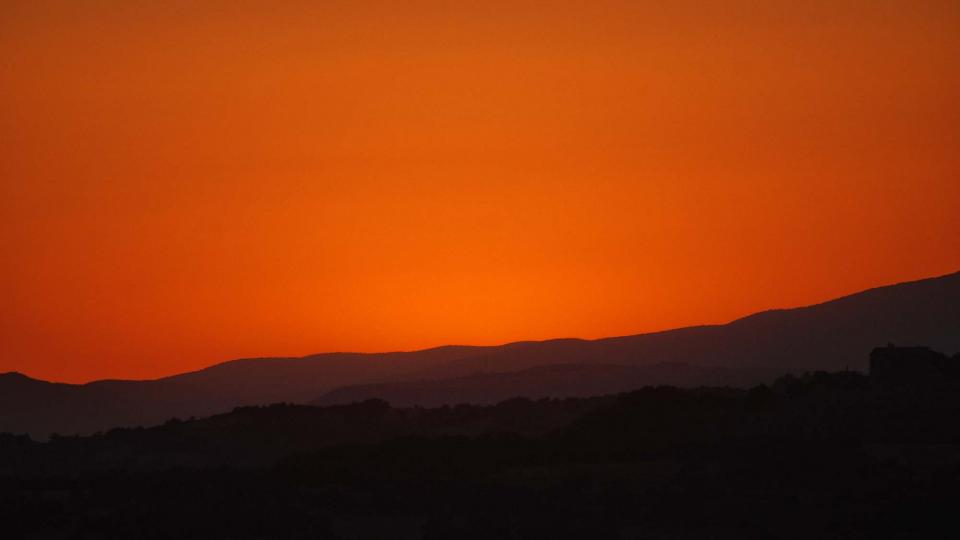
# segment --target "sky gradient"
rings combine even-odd
[[[162,2],[13,0],[0,7],[0,368],[58,381],[156,377],[247,356],[411,349],[450,343],[493,344],[524,339],[612,336],[729,320],[763,309],[809,304],[878,285],[960,271],[960,2],[950,1],[442,2]]]

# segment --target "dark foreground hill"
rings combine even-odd
[[[10,539],[123,538],[182,539],[549,539],[718,538],[794,539],[957,538],[955,496],[960,474],[960,393],[953,383],[919,386],[878,384],[863,374],[821,372],[748,389],[650,387],[619,395],[558,400],[513,399],[496,405],[398,409],[378,401],[331,407],[288,405],[243,408],[207,419],[170,422],[150,429],[118,429],[91,437],[59,437],[38,443],[24,436],[0,435],[0,534]]]
[[[390,397],[402,403],[436,404],[449,401],[460,384],[467,393],[461,398],[480,403],[495,401],[504,395],[502,386],[511,392],[550,388],[551,395],[540,390],[535,395],[569,396],[626,390],[621,380],[607,375],[611,366],[648,368],[652,378],[645,382],[637,369],[628,378],[634,386],[662,382],[654,376],[658,365],[685,365],[690,376],[662,381],[681,386],[724,383],[704,376],[724,370],[742,385],[770,380],[768,374],[812,370],[865,369],[864,351],[880,343],[925,344],[950,352],[960,351],[960,273],[946,276],[874,289],[810,307],[760,313],[725,325],[693,327],[650,334],[587,341],[574,339],[516,343],[493,347],[452,346],[412,352],[372,354],[335,353],[296,358],[246,359],[223,363],[203,370],[152,381],[99,381],[84,385],[62,385],[33,380],[18,374],[0,375],[0,431],[23,432],[35,435],[89,433],[117,426],[153,425],[173,416],[203,416],[231,410],[234,406],[284,402],[303,403],[320,398],[329,403],[365,397]],[[595,366],[583,369],[583,388],[560,381],[557,370],[537,369],[509,376],[489,376],[557,365]]]

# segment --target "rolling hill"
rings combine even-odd
[[[614,392],[661,381],[680,386],[707,384],[750,384],[780,373],[810,370],[866,369],[868,351],[889,341],[901,345],[925,345],[949,353],[960,351],[960,272],[945,276],[877,288],[809,307],[762,312],[722,325],[691,327],[662,332],[594,340],[562,339],[482,347],[448,346],[419,351],[370,354],[330,353],[297,358],[262,358],[231,361],[194,372],[148,381],[107,380],[78,385],[44,382],[16,373],[0,374],[0,431],[45,436],[54,431],[63,434],[86,433],[118,426],[154,425],[172,417],[204,416],[227,411],[236,406],[280,402],[304,403],[319,399],[325,403],[372,397],[393,397],[403,404],[434,404],[453,400],[490,402],[518,392],[539,396]]]

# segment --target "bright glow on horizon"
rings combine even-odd
[[[729,320],[763,309],[809,304],[870,287],[960,270],[960,4],[954,1],[674,2],[372,2],[78,2],[8,1],[0,9],[0,368],[61,381],[162,376],[237,357],[295,355],[334,350],[379,351],[563,337],[596,338]]]

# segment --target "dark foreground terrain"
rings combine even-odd
[[[511,400],[492,406],[393,408],[381,400],[328,408],[286,405],[239,408],[228,414],[197,420],[175,420],[151,429],[120,429],[87,437],[55,437],[38,443],[25,436],[0,435],[0,537],[40,539],[206,539],[337,538],[341,539],[768,538],[959,538],[960,525],[960,395],[952,382],[936,381],[895,385],[852,372],[821,372],[748,389],[652,387],[612,396],[558,400]]]

